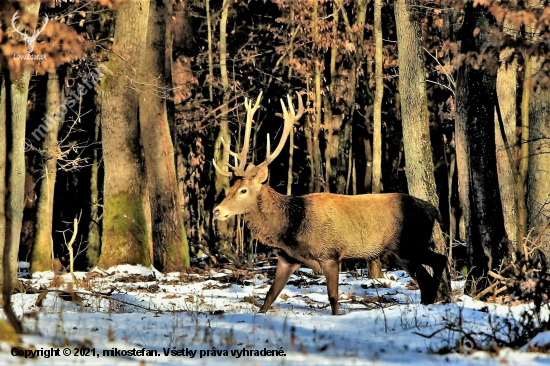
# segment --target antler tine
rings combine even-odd
[[[259,108],[263,92],[261,90],[253,107],[251,105],[251,101],[247,98],[245,98],[245,107],[247,111],[247,117],[246,121],[245,134],[243,144],[242,151],[238,154],[240,158],[240,162],[238,168],[237,174],[243,174],[245,170],[246,166],[248,151],[249,153],[252,124],[254,115],[258,108]]]
[[[26,30],[25,33],[21,32],[15,24],[16,20],[19,18],[18,13],[20,11],[16,11],[13,17],[12,18],[12,26],[15,31],[19,34],[23,36],[26,36]]]
[[[226,145],[224,138],[222,136],[221,141],[225,152],[226,151],[231,157],[232,155],[235,160],[235,166],[231,165],[228,161],[228,165],[233,169],[237,169],[236,168],[238,164],[239,158],[238,154],[230,150],[230,146]]]
[[[243,176],[245,172],[250,139],[253,116],[259,107],[262,95],[261,91],[253,107],[251,105],[251,101],[247,98],[245,98],[245,107],[247,111],[247,117],[245,131],[245,137],[242,149],[240,153],[236,153],[229,148],[222,136],[221,141],[225,152],[226,152],[235,159],[235,166],[233,166],[228,162],[229,167],[235,171],[233,172],[227,172],[221,169],[216,163],[214,158],[212,162],[216,170],[222,175],[229,177],[233,177],[234,175]]]
[[[297,91],[299,106],[298,114],[296,114],[294,109],[290,95],[287,95],[287,99],[289,106],[289,111],[287,111],[286,107],[283,100],[280,100],[283,112],[284,123],[284,127],[282,135],[278,145],[276,149],[270,154],[270,143],[269,136],[268,134],[267,147],[267,157],[265,161],[259,165],[251,168],[246,171],[250,173],[255,173],[259,168],[270,164],[280,153],[283,149],[290,132],[293,127],[295,122],[299,120],[303,114],[304,110],[302,99]]]
[[[217,166],[215,159],[212,160],[213,165],[218,173],[224,176],[228,177],[232,177],[233,175],[233,173],[231,172],[227,172]]]

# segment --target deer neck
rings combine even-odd
[[[286,195],[281,195],[266,185],[264,185],[258,197],[258,203],[256,207],[245,215],[245,220],[252,233],[264,244],[282,249],[290,254],[296,250],[299,246],[297,238],[306,225],[306,216],[307,206],[303,197]]]
[[[262,186],[258,199],[257,205],[250,211],[243,216],[249,228],[258,239],[267,245],[280,247],[280,236],[281,228],[286,226],[288,219],[285,214],[286,196],[279,194],[266,184]]]

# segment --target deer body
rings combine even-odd
[[[297,118],[291,106],[291,115],[283,108],[285,119],[285,131],[278,147],[273,154],[269,154],[269,142],[267,163],[256,166],[249,166],[245,171],[243,162],[235,169],[241,178],[229,190],[225,199],[214,211],[214,217],[220,221],[237,214],[243,214],[248,227],[264,244],[278,248],[278,261],[275,278],[260,312],[267,312],[294,272],[303,263],[317,271],[322,270],[327,280],[327,290],[333,315],[338,315],[338,273],[340,260],[351,258],[373,259],[386,252],[393,253],[400,264],[420,286],[422,303],[433,303],[436,299],[438,287],[447,261],[445,256],[432,252],[429,248],[434,222],[441,219],[438,210],[426,201],[401,193],[350,196],[322,193],[299,196],[288,196],[277,193],[266,183],[268,175],[267,165],[280,151],[290,128],[304,110],[300,99],[300,112]],[[254,110],[246,102],[249,115],[245,137],[249,134],[249,124]],[[230,152],[236,159],[246,160],[246,149],[242,155]],[[432,278],[422,264],[430,266],[434,274]],[[220,169],[215,165],[220,173],[230,175]]]
[[[296,197],[278,194],[267,185],[263,185],[257,207],[244,214],[244,219],[251,230],[264,244],[284,250],[291,257],[317,261],[340,261],[344,259],[360,258],[368,260],[375,259],[386,251],[395,252],[406,250],[405,243],[410,242],[411,246],[418,240],[426,242],[426,249],[431,235],[434,220],[438,218],[439,212],[428,203],[408,195],[396,193],[386,194],[349,196],[333,194],[319,193]],[[405,220],[405,213],[415,215]]]

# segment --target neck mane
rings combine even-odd
[[[258,199],[257,206],[246,214],[244,216],[247,225],[254,235],[263,243],[267,245],[279,247],[283,249],[286,247],[294,247],[296,235],[300,230],[304,222],[306,210],[306,206],[302,197],[282,195],[278,193],[266,184],[262,186]]]
[[[249,228],[256,237],[265,244],[272,245],[277,242],[281,228],[287,224],[287,220],[284,214],[284,208],[288,197],[278,193],[266,184],[262,186],[256,207],[243,216]]]

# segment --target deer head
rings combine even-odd
[[[247,157],[249,150],[250,139],[253,117],[260,104],[262,93],[260,93],[254,106],[248,98],[245,99],[245,107],[247,111],[246,123],[244,141],[242,149],[240,153],[234,153],[222,138],[223,149],[234,159],[235,165],[228,164],[233,171],[229,172],[222,170],[213,159],[213,165],[220,174],[230,177],[241,177],[229,190],[226,197],[218,207],[214,210],[214,218],[218,220],[225,220],[231,216],[246,213],[257,204],[258,196],[263,185],[266,181],[268,176],[268,165],[279,155],[283,148],[290,132],[294,125],[301,117],[304,111],[302,100],[298,93],[299,110],[296,115],[290,95],[287,96],[289,110],[287,110],[283,100],[281,100],[284,122],[284,127],[279,144],[272,154],[270,151],[270,142],[269,133],[267,136],[267,149],[266,160],[262,163],[256,166],[251,163],[247,165]]]
[[[34,48],[35,42],[37,38],[42,32],[45,28],[47,24],[49,19],[47,15],[45,16],[45,20],[40,30],[35,30],[32,36],[28,36],[25,29],[25,32],[21,32],[15,24],[18,17],[18,11],[16,11],[12,18],[12,26],[14,30],[22,36],[25,42],[27,51],[28,53],[32,53]]]

